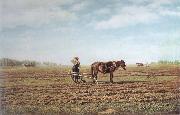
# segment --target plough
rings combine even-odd
[[[81,82],[85,83],[86,81],[82,78],[92,78],[90,75],[92,74],[84,73],[73,72],[71,71],[69,75],[71,76],[72,80],[76,83],[81,83]]]

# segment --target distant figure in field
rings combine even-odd
[[[145,67],[149,67],[151,66],[147,63],[146,62]]]
[[[136,63],[137,66],[140,67],[144,66],[144,64],[142,63]]]
[[[78,57],[74,57],[71,61],[74,65],[73,64],[72,71],[75,72],[79,73],[80,71],[79,66],[80,68],[80,62]]]

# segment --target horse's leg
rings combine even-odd
[[[95,73],[94,71],[95,71],[93,67],[91,65],[91,73],[92,77],[91,78],[93,81],[94,83]]]
[[[113,72],[110,72],[110,82],[113,83]]]
[[[98,72],[95,77],[95,81],[97,85],[98,83],[97,78]]]
[[[96,78],[97,74],[98,73],[94,73],[93,78],[93,83],[97,82],[96,81],[97,76]]]
[[[93,81],[95,83],[97,83],[97,77],[98,71],[96,71],[94,72]]]

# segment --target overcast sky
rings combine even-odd
[[[0,0],[0,57],[6,57],[23,60],[24,59],[31,59],[39,61],[50,61],[65,64],[70,64],[70,59],[75,56],[79,57],[82,64],[90,64],[94,61],[103,61],[124,59],[127,63],[148,62],[162,60],[180,60],[180,0]]]

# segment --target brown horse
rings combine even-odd
[[[109,73],[110,73],[110,82],[113,83],[113,72],[119,68],[120,67],[122,67],[125,71],[126,69],[126,65],[124,61],[125,60],[120,60],[122,61],[116,61],[102,62],[94,62],[91,66],[91,72],[93,80],[93,82],[96,82],[97,84],[97,76],[98,72],[100,72],[104,74]]]

